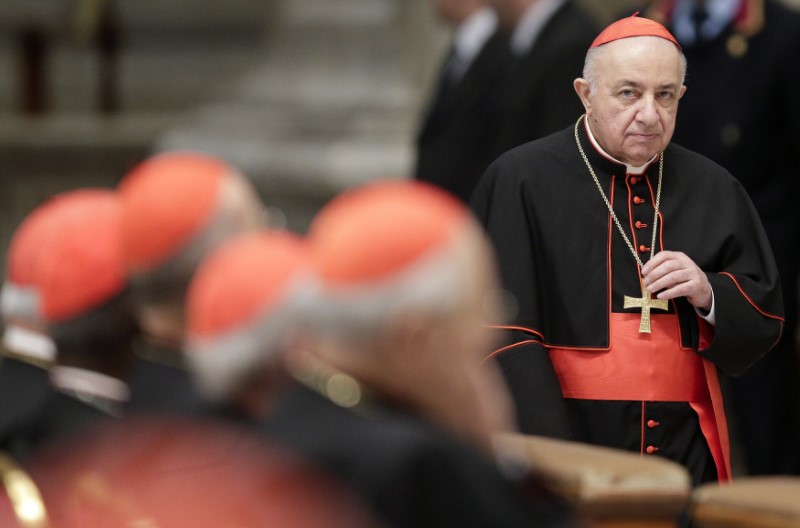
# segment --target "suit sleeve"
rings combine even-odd
[[[515,296],[517,303],[517,313],[512,325],[502,327],[501,348],[492,355],[493,360],[497,361],[509,386],[516,407],[518,424],[521,432],[572,440],[574,435],[569,424],[567,411],[558,380],[548,354],[535,332],[540,328],[538,284],[539,279],[533,254],[535,242],[530,229],[522,185],[513,178],[514,166],[500,168],[501,162],[495,162],[487,171],[473,195],[472,207],[480,222],[484,225],[497,253],[499,269],[505,288]]]

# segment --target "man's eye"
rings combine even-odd
[[[629,89],[625,89],[625,90],[620,91],[620,95],[624,98],[632,98],[635,96],[635,92],[633,90]]]

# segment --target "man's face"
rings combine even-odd
[[[666,148],[673,135],[679,100],[685,91],[682,81],[682,72],[679,52],[675,46],[667,40],[656,37],[634,37],[614,41],[599,48],[595,71],[596,86],[592,89],[586,80],[580,79],[576,81],[576,89],[586,109],[591,129],[596,139],[606,152],[620,161],[640,167]]]

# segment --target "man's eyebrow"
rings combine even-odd
[[[629,80],[623,79],[615,84],[615,88],[617,88],[625,86],[630,86],[636,88],[642,88],[642,84],[636,81]]]
[[[614,88],[617,89],[623,87],[632,87],[638,89],[643,89],[643,84],[639,82],[631,80],[623,79],[614,85]],[[675,83],[666,83],[658,86],[658,90],[677,90],[679,86]]]

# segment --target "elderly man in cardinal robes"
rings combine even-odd
[[[611,24],[591,43],[582,76],[573,83],[586,112],[565,130],[507,152],[489,168],[473,197],[473,206],[497,247],[504,283],[519,301],[516,319],[507,329],[509,344],[493,354],[510,383],[522,431],[578,440],[668,458],[686,465],[695,483],[730,479],[729,443],[717,372],[740,375],[778,341],[784,324],[779,278],[771,251],[755,209],[740,183],[721,167],[697,154],[670,143],[684,86],[686,62],[675,39],[661,24],[634,16]]]

